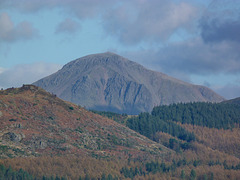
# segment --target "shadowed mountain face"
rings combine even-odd
[[[193,85],[170,77],[162,73],[149,70],[138,64],[118,55],[109,52],[107,53],[97,54],[86,56],[70,62],[57,72],[34,83],[34,84],[46,90],[55,94],[59,97],[90,109],[118,112],[118,113],[137,114],[140,112],[151,111],[154,106],[158,105],[182,102],[207,101],[214,102],[219,102],[225,99],[206,87]]]

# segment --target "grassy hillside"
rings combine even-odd
[[[61,154],[72,153],[82,155],[88,155],[96,151],[96,156],[108,157],[114,155],[114,156],[125,157],[129,155],[136,157],[144,152],[139,149],[145,149],[146,152],[153,151],[155,147],[160,148],[161,146],[134,132],[124,126],[119,124],[114,121],[95,114],[88,111],[83,108],[68,102],[61,100],[54,95],[34,86],[23,86],[22,88],[14,89],[10,89],[0,92],[1,122],[0,126],[1,130],[0,136],[2,146],[8,146],[8,148],[2,148],[8,152],[0,154],[3,157],[9,157],[19,156],[19,152],[24,156],[35,156],[45,154],[52,154],[56,155]],[[159,151],[154,152],[159,153],[163,153]]]
[[[20,156],[26,164],[32,159],[48,157],[64,159],[71,155],[79,161],[81,161],[81,157],[85,157],[94,165],[94,159],[102,160],[102,162],[116,161],[116,164],[121,164],[117,160],[126,159],[137,161],[149,161],[155,159],[163,159],[170,151],[162,145],[152,141],[145,137],[112,120],[90,112],[76,105],[62,100],[38,87],[30,85],[26,85],[20,88],[11,88],[0,92],[0,158],[4,160],[5,167],[10,166],[16,170],[21,168],[35,176],[39,177],[45,175],[55,174],[56,168],[61,172],[67,173],[64,166],[58,163],[52,163],[53,169],[49,168],[41,174],[39,168],[46,165],[26,166],[21,163],[17,163]],[[82,164],[83,170],[77,167],[79,175],[85,176],[88,171],[93,175],[89,168]],[[102,167],[100,165],[92,169],[100,172]],[[120,169],[116,167],[114,172],[120,172]],[[72,180],[77,177],[69,174]],[[47,158],[51,164],[51,158]]]

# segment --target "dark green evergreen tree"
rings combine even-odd
[[[190,175],[191,180],[195,180],[197,175],[196,176],[196,171],[193,169],[192,168]]]
[[[185,171],[183,170],[182,169],[180,178],[183,180],[185,180]]]

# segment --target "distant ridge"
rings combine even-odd
[[[90,109],[105,111],[111,111],[120,113],[135,114],[147,111],[151,111],[154,106],[159,105],[176,103],[181,102],[194,102],[198,101],[205,102],[220,102],[224,100],[223,98],[208,88],[203,86],[199,86],[190,84],[168,76],[162,73],[149,70],[138,64],[116,54],[109,52],[104,53],[89,55],[70,62],[57,72],[34,83],[33,84],[55,94],[59,97]]]
[[[235,104],[240,106],[240,97],[236,98],[228,100],[221,102],[224,103]]]

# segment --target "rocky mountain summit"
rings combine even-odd
[[[225,100],[207,87],[194,85],[190,84],[168,76],[162,73],[149,70],[138,64],[125,58],[113,53],[108,52],[106,53],[89,55],[70,62],[57,72],[34,83],[34,85],[38,86],[50,92],[55,94],[59,97],[90,109],[105,111],[111,111],[120,113],[137,114],[140,112],[151,111],[154,106],[182,102],[191,102],[200,101],[219,102]]]

